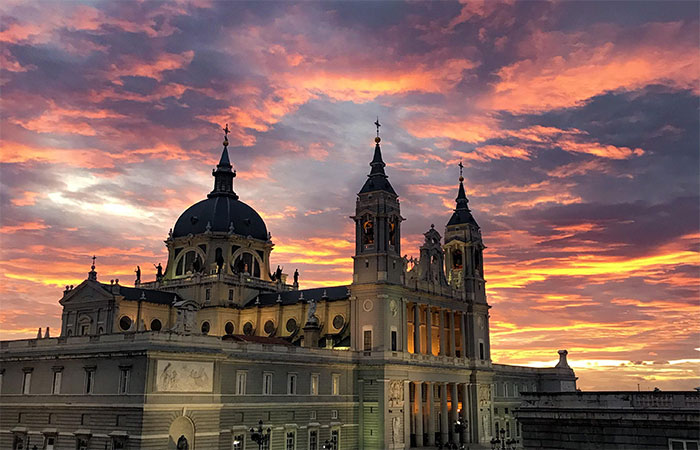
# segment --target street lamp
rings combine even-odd
[[[463,432],[466,431],[467,427],[467,422],[466,420],[462,420],[461,416],[460,418],[459,418],[455,421],[454,426],[455,433],[457,433],[459,437],[459,440],[460,448],[464,448],[463,436]]]
[[[251,438],[252,441],[258,444],[259,450],[261,450],[265,444],[269,442],[270,438],[271,428],[263,429],[263,422],[261,419],[258,424],[258,428],[252,427],[250,428]]]

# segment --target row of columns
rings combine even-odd
[[[457,433],[454,426],[457,419],[461,418],[463,423],[467,423],[468,415],[467,401],[468,397],[468,385],[464,383],[432,382],[419,382],[413,382],[414,400],[411,406],[412,418],[412,431],[415,436],[415,447],[436,446],[436,436],[439,430],[440,436],[440,441],[443,445],[449,442],[464,443],[468,442],[468,432],[466,428],[461,436]],[[434,405],[436,386],[439,392],[439,406]],[[436,429],[436,411],[439,407],[439,425]],[[424,399],[423,390],[424,384],[426,393]],[[450,399],[448,406],[448,390]]]
[[[438,327],[439,349],[438,355],[456,357],[457,353],[456,339],[457,335],[455,320],[456,316],[459,321],[460,335],[460,357],[466,357],[467,327],[467,318],[466,313],[447,310],[438,309]],[[425,325],[426,349],[423,351],[421,344],[421,305],[417,303],[413,303],[413,321],[414,329],[413,344],[414,354],[432,354],[432,350],[433,308],[429,305],[425,305],[426,316]],[[449,338],[450,346],[446,345],[446,340]],[[448,318],[445,325],[445,314]],[[445,335],[449,332],[449,337]]]

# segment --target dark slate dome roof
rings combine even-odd
[[[204,233],[209,222],[211,232],[229,232],[230,222],[233,222],[233,232],[238,235],[247,236],[266,241],[268,240],[268,234],[266,226],[263,220],[255,210],[246,204],[230,196],[216,195],[195,204],[186,210],[178,219],[173,230],[173,238],[185,236],[191,233],[194,235]]]

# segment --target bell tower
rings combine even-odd
[[[454,212],[446,226],[444,247],[448,280],[453,287],[463,292],[464,297],[467,302],[480,303],[486,304],[485,283],[483,268],[483,251],[485,247],[482,240],[480,228],[473,216],[469,207],[463,183],[464,179],[462,175],[463,166],[460,161],[459,188]]]
[[[377,133],[373,158],[370,164],[371,169],[367,179],[357,196],[355,215],[351,217],[356,223],[356,251],[353,257],[354,261],[353,283],[357,284],[383,282],[398,284],[403,284],[403,264],[400,251],[400,230],[402,220],[398,196],[391,185],[384,169],[386,165],[383,161],[381,152],[379,132],[380,122],[376,120]]]

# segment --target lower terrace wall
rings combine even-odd
[[[522,428],[522,440],[524,449],[620,450],[683,449],[700,448],[700,392],[576,392],[572,393],[522,393],[523,403],[514,413]]]

